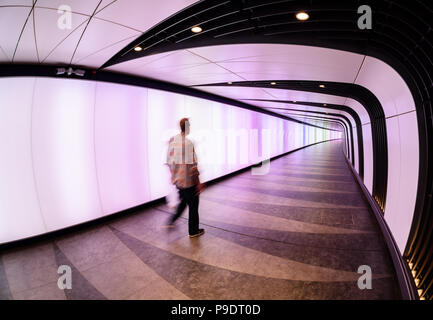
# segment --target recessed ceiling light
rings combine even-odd
[[[233,83],[229,81],[229,82],[226,83],[230,85]]]
[[[326,103],[322,105],[326,107],[328,105]]]
[[[202,30],[203,29],[199,26],[195,26],[191,28],[191,31],[195,33],[200,33]]]
[[[296,14],[296,18],[301,21],[305,21],[309,19],[309,14],[304,11],[301,11]]]
[[[137,52],[142,51],[142,47],[138,46],[137,46],[133,48],[135,49],[134,50]]]
[[[325,85],[322,84],[318,86],[321,88],[325,88]]]
[[[272,82],[269,84],[273,85],[276,85],[276,82]]]
[[[296,99],[295,101],[294,99],[293,103],[297,103]]]

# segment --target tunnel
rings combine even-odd
[[[145,1],[139,0],[0,0],[0,300],[9,300],[279,300],[433,300],[433,214],[432,210],[433,166],[432,78],[433,74],[433,2],[426,0],[407,1],[375,0],[358,1],[176,0]],[[197,164],[200,190],[196,194],[201,233],[191,233],[191,204],[173,224],[167,224],[185,198],[184,187],[175,186],[166,152],[175,137],[185,135],[180,119],[187,119],[190,141]]]

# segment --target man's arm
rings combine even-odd
[[[171,176],[171,180],[172,184],[175,184],[176,181],[174,181],[175,166],[174,155],[174,149],[173,140],[174,142],[173,136],[169,141],[167,152],[166,164],[169,168]]]

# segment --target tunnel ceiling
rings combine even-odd
[[[79,65],[97,68],[144,32],[173,14],[197,1],[193,0],[171,1],[159,1],[156,7],[153,2],[138,0],[87,0],[83,1],[73,0],[1,0],[0,5],[0,62],[11,62],[20,63],[25,62]],[[65,9],[70,9],[70,15],[66,14]]]

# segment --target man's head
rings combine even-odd
[[[189,119],[187,118],[182,118],[180,121],[180,127],[182,134],[188,135],[190,131]]]

